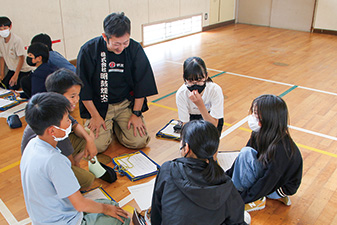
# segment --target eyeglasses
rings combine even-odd
[[[185,81],[185,85],[189,87],[194,85],[198,85],[203,86],[205,84],[206,80],[205,78],[203,79],[202,79],[194,81]]]

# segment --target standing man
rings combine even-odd
[[[81,91],[80,111],[81,117],[87,119],[85,126],[94,132],[96,137],[95,142],[98,152],[102,152],[107,149],[112,140],[113,130],[121,144],[128,148],[136,149],[145,147],[148,143],[150,139],[147,133],[145,124],[142,113],[148,109],[146,102],[146,97],[157,94],[157,89],[152,69],[148,59],[143,49],[139,43],[130,38],[130,20],[122,13],[112,13],[105,18],[103,25],[104,29],[104,33],[100,36],[88,41],[81,48],[77,58],[77,73],[85,84]]]

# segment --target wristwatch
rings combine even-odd
[[[136,111],[132,110],[132,113],[138,117],[139,117],[143,114],[142,113],[141,111]]]

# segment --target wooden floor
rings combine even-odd
[[[262,94],[270,94],[281,95],[287,103],[290,113],[291,135],[300,148],[304,160],[303,177],[302,183],[297,193],[291,197],[292,204],[289,208],[274,200],[267,200],[267,207],[263,210],[251,213],[253,225],[264,224],[337,224],[337,138],[337,62],[337,36],[325,35],[271,28],[238,24],[205,32],[145,48],[155,73],[159,94],[149,98],[150,110],[144,113],[151,141],[143,151],[160,164],[179,156],[179,142],[157,139],[154,134],[171,119],[178,118],[175,101],[175,92],[183,82],[182,77],[182,61],[191,56],[199,56],[205,60],[210,76],[214,76],[213,81],[222,87],[225,97],[225,124],[219,150],[237,150],[242,148],[248,140],[250,132],[246,123],[240,123],[247,115],[252,100]],[[0,155],[0,209],[3,214],[5,206],[11,211],[5,215],[8,219],[12,213],[16,221],[21,221],[27,218],[20,179],[19,163],[20,157],[20,144],[23,128],[12,130],[8,128],[5,119],[0,118]],[[132,182],[125,177],[119,177],[118,181],[111,185],[99,180],[95,180],[95,186],[102,185],[115,200],[120,201],[129,195],[128,186],[149,181],[155,177]],[[114,142],[105,153],[112,157],[131,151]],[[7,224],[4,216],[0,213],[0,224]],[[130,205],[137,206],[133,200]],[[77,111],[74,116],[79,118]]]

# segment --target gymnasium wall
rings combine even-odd
[[[0,15],[8,16],[12,20],[13,24],[12,31],[18,35],[23,39],[25,45],[29,45],[32,37],[40,32],[49,34],[53,40],[60,40],[62,41],[53,45],[54,50],[58,51],[69,60],[76,59],[80,47],[87,41],[92,38],[100,35],[103,31],[103,20],[110,12],[124,12],[131,19],[131,37],[140,42],[142,41],[142,24],[153,22],[201,13],[204,15],[203,26],[234,19],[234,14],[235,0],[117,0],[37,0],[31,0],[27,1],[17,0],[1,0]],[[210,8],[212,8],[214,14],[210,23]],[[220,3],[225,9],[220,14]]]
[[[336,15],[337,9],[337,0],[317,0],[316,13],[315,12],[314,28],[317,29],[321,29],[337,31],[337,13]]]
[[[237,0],[238,9],[236,16],[236,22],[242,23],[266,26],[289,29],[304,31],[311,31],[311,29],[319,29],[337,31],[337,0],[259,0]]]

